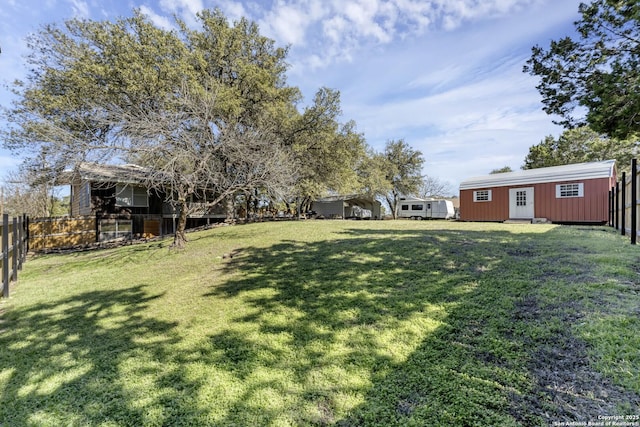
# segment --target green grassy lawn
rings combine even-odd
[[[640,415],[640,250],[609,228],[412,221],[304,221],[263,223],[219,228],[192,234],[185,251],[169,251],[170,240],[74,254],[37,256],[28,260],[9,300],[0,301],[0,426],[158,426],[162,425],[269,426],[486,426],[547,425],[563,421],[596,421],[599,415]]]

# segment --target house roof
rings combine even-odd
[[[141,184],[149,177],[151,170],[144,167],[132,164],[116,165],[92,163],[85,162],[78,165],[75,170],[66,170],[63,174],[61,181],[73,182],[74,178],[95,182],[111,183],[134,184]]]
[[[597,162],[581,163],[559,166],[525,170],[520,171],[487,175],[470,178],[460,183],[460,190],[494,187],[520,185],[543,183],[562,181],[571,181],[601,178],[608,178],[614,176],[615,166],[615,160],[606,160]]]

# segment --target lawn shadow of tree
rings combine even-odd
[[[236,374],[250,384],[247,394],[237,400],[230,413],[245,414],[256,412],[251,403],[260,388],[290,395],[287,401],[258,419],[265,426],[282,417],[298,425],[380,426],[431,425],[546,425],[552,421],[584,421],[615,409],[618,397],[633,405],[637,397],[601,380],[604,385],[575,381],[575,374],[549,376],[555,370],[568,368],[567,360],[582,361],[576,372],[602,380],[589,364],[586,346],[570,332],[573,320],[567,312],[543,305],[528,311],[527,302],[538,302],[537,287],[557,281],[590,280],[589,262],[567,268],[561,253],[577,249],[554,228],[543,234],[501,231],[416,230],[374,230],[354,228],[333,241],[310,243],[286,240],[270,248],[245,248],[225,265],[226,272],[242,272],[234,279],[212,289],[211,296],[242,299],[254,309],[253,314],[235,317],[233,326],[211,337],[211,344],[236,365]],[[292,390],[288,381],[250,383],[256,370],[268,370],[293,377],[299,388]],[[276,345],[279,337],[286,337],[286,346]],[[616,399],[603,401],[608,392]],[[240,424],[252,419],[239,416]]]
[[[559,367],[563,342],[573,338],[565,305],[551,306],[537,297],[537,287],[553,280],[589,279],[588,265],[557,255],[575,249],[559,235],[552,239],[532,233],[513,234],[507,231],[429,230],[374,230],[354,227],[324,241],[284,240],[268,248],[240,247],[215,267],[225,280],[203,288],[203,297],[222,305],[227,300],[246,309],[229,318],[213,333],[206,332],[192,341],[185,341],[178,321],[157,320],[148,307],[165,304],[163,292],[154,293],[151,285],[135,285],[123,290],[82,292],[61,300],[6,311],[0,341],[0,379],[5,380],[0,396],[11,405],[0,406],[0,425],[337,425],[341,426],[468,425],[543,425],[545,412],[565,421],[576,417],[566,409],[577,402],[546,387],[558,377],[545,378],[541,367],[549,361],[549,371]],[[573,358],[587,357],[585,347],[575,346]],[[582,414],[589,414],[596,407],[585,405]],[[565,260],[573,262],[571,270],[564,267]]]
[[[472,319],[457,339],[452,339],[451,317],[475,304],[485,314],[486,303],[495,304],[498,315],[503,315],[512,298],[507,291],[504,301],[484,301],[483,277],[502,263],[504,254],[530,244],[532,236],[522,235],[515,237],[507,232],[410,231],[352,229],[336,240],[312,243],[285,241],[268,248],[244,248],[224,266],[225,272],[243,272],[238,278],[212,289],[211,296],[226,298],[241,298],[254,309],[253,313],[235,318],[233,326],[211,337],[211,344],[236,365],[236,374],[244,379],[250,378],[256,369],[265,369],[292,376],[301,388],[293,392],[282,383],[268,386],[296,395],[290,399],[289,418],[300,424],[401,425],[436,396],[447,395],[452,399],[469,399],[469,395],[476,393],[477,407],[465,416],[502,422],[511,418],[496,406],[506,403],[507,395],[500,388],[509,386],[495,381],[495,371],[503,371],[503,377],[512,374],[510,362],[480,346],[474,348],[466,338],[481,335],[489,319]],[[476,361],[472,370],[486,373],[482,378],[466,378],[464,369],[455,370],[462,360]],[[248,395],[236,401],[235,414],[251,412]],[[446,420],[447,405],[445,397],[435,419]],[[342,400],[365,398],[366,402],[349,408]],[[431,360],[431,371],[420,369],[420,362],[425,356]],[[279,337],[286,337],[287,347],[273,344]],[[492,409],[493,413],[479,418],[478,413]],[[503,402],[495,402],[495,395],[504,395]],[[268,417],[261,420],[266,425],[274,420]],[[502,242],[496,254],[496,240]],[[496,368],[483,368],[488,363]]]
[[[96,425],[106,423],[116,425],[142,425],[155,424],[174,425],[198,418],[197,406],[192,405],[187,390],[197,389],[198,384],[188,381],[180,367],[168,368],[165,363],[173,358],[170,347],[179,340],[174,331],[176,324],[147,317],[143,313],[147,306],[163,296],[150,294],[146,285],[137,285],[123,290],[85,292],[50,303],[41,303],[24,308],[16,308],[5,313],[5,329],[0,335],[0,346],[7,351],[0,352],[1,374],[7,382],[0,394],[5,405],[0,405],[0,424],[13,426],[30,425]],[[133,377],[137,377],[137,382],[127,382]]]

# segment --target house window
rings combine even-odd
[[[484,202],[491,201],[492,199],[492,190],[478,190],[473,192],[473,201],[476,202]]]
[[[527,192],[525,191],[517,191],[516,194],[516,206],[527,206],[527,202],[526,198]]]
[[[556,185],[556,198],[565,198],[580,197],[584,197],[584,187],[583,183],[573,183],[571,184],[560,184]]]
[[[409,210],[409,206],[405,204],[403,204],[402,206],[401,204],[401,209],[402,211],[406,211]]]
[[[423,205],[419,204],[416,204],[411,206],[411,210],[423,210]]]
[[[139,207],[148,207],[148,195],[145,188],[136,186],[118,184],[116,187],[116,206]]]
[[[78,197],[78,201],[80,209],[85,209],[90,208],[91,202],[91,187],[89,182],[83,182],[81,185]]]

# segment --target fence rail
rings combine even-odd
[[[630,235],[630,243],[635,245],[637,242],[639,227],[638,221],[640,220],[638,213],[640,198],[638,191],[640,189],[637,159],[633,159],[631,163],[631,170],[629,175],[623,172],[621,179],[611,189],[609,193],[610,210],[609,221],[609,225],[620,231],[623,236]]]
[[[18,280],[18,271],[22,269],[22,265],[25,259],[28,248],[28,230],[27,225],[28,221],[26,216],[10,218],[8,214],[2,214],[1,236],[0,256],[2,260],[1,276],[2,278],[2,296],[7,299],[10,295],[10,284]]]

